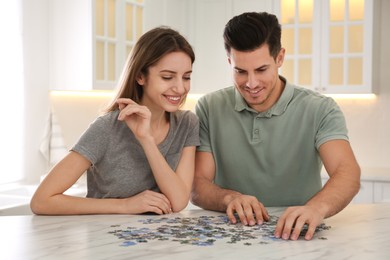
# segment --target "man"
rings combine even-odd
[[[270,218],[265,207],[282,206],[287,208],[278,221],[275,231],[276,238],[297,240],[305,223],[308,228],[304,239],[311,240],[316,228],[324,219],[341,211],[353,199],[360,187],[360,169],[348,140],[346,124],[343,114],[332,99],[309,90],[292,85],[277,73],[283,63],[285,51],[281,46],[281,28],[275,15],[264,13],[244,13],[231,19],[227,24],[224,31],[224,44],[233,73],[234,87],[229,87],[206,95],[200,99],[196,107],[196,112],[200,120],[200,130],[201,146],[197,149],[195,177],[192,194],[192,203],[206,209],[226,212],[231,222],[236,223],[235,212],[243,224],[248,225],[260,224]],[[323,164],[330,178],[322,189],[320,173]]]

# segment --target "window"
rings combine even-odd
[[[23,177],[23,155],[24,121],[24,97],[23,74],[22,38],[21,29],[21,1],[3,1],[0,11],[0,29],[1,33],[0,46],[0,78],[2,94],[2,98],[0,102],[0,111],[2,111],[2,125],[0,129],[0,142],[2,147],[0,151],[1,164],[0,183],[6,183],[21,180]]]

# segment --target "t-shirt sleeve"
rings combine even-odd
[[[107,122],[101,116],[92,123],[90,125],[87,129],[81,136],[77,143],[73,146],[71,150],[80,154],[88,159],[92,164],[96,164],[104,155],[109,140],[108,139],[107,127],[106,126]]]
[[[199,136],[199,122],[198,118],[194,113],[190,112],[188,112],[189,128],[188,133],[184,146],[198,146],[200,145]]]
[[[341,110],[337,104],[333,99],[329,98],[325,104],[323,110],[324,111],[323,116],[320,122],[316,137],[316,141],[315,143],[317,150],[323,144],[328,141],[333,140],[339,139],[348,141],[348,133],[346,125],[345,117]]]
[[[199,119],[199,130],[200,146],[197,147],[197,151],[211,152],[211,146],[209,129],[208,118],[208,107],[205,96],[199,99],[199,100],[195,107],[195,112]]]

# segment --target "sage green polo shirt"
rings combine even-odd
[[[318,151],[321,145],[330,140],[339,139],[348,140],[347,131],[344,115],[334,100],[315,92],[286,83],[285,89],[276,104],[267,111],[259,113],[249,107],[235,87],[230,87],[207,94],[200,99],[196,106],[196,112],[200,121],[200,138],[201,144],[196,150],[212,153],[216,164],[215,184],[223,188],[235,190],[245,194],[256,196],[265,206],[281,206],[302,205],[322,188],[320,174],[322,164]]]

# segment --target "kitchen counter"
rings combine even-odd
[[[0,216],[0,236],[2,243],[0,254],[0,259],[153,259],[303,259],[387,259],[390,255],[390,203],[376,204],[350,205],[337,215],[325,220],[325,228],[317,232],[312,241],[306,241],[301,238],[297,241],[286,241],[269,237],[257,237],[244,241],[232,241],[232,232],[240,227],[219,222],[217,229],[231,230],[224,235],[228,237],[220,237],[215,240],[212,245],[193,245],[187,242],[179,242],[182,238],[150,239],[136,243],[128,238],[131,232],[146,232],[147,228],[158,227],[179,219],[184,219],[185,226],[175,230],[197,232],[197,228],[190,228],[188,221],[202,218],[207,220],[224,216],[224,213],[201,210],[197,208],[189,208],[179,213],[159,216],[155,215],[95,215],[73,216],[38,216],[34,215],[16,216]],[[276,216],[281,214],[284,208],[267,208],[270,214]],[[252,227],[241,227],[239,238],[251,232]],[[164,232],[168,232],[165,226]]]

